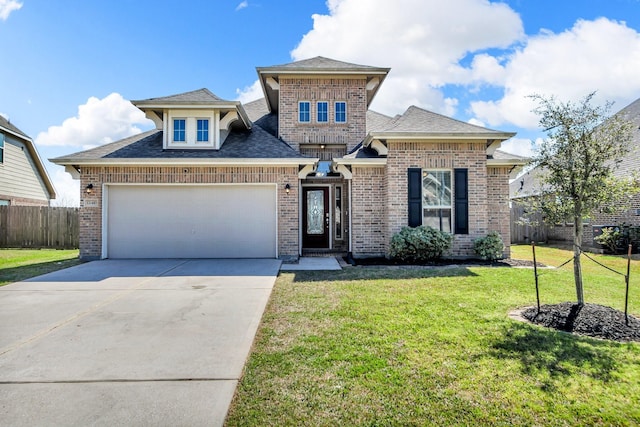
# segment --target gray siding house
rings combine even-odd
[[[3,117],[0,115],[0,206],[14,205],[31,206],[47,206],[56,196],[54,187],[31,138]]]

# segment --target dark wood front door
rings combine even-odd
[[[303,227],[303,248],[329,248],[329,226],[330,222],[329,209],[329,191],[328,187],[303,187],[303,219],[302,223]]]

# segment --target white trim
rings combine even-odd
[[[298,100],[297,119],[297,123],[302,124],[312,123],[312,113],[311,104],[313,104],[309,101],[303,100]],[[300,107],[302,103],[305,103],[309,105],[309,110],[308,112],[309,116],[309,120],[307,121],[301,121],[300,119],[301,111]]]
[[[368,167],[383,166],[387,164],[387,158],[352,158],[345,157],[341,158],[336,158],[332,160],[339,165],[350,165],[360,167]]]
[[[506,140],[516,135],[516,133],[505,132],[487,133],[460,133],[444,132],[438,133],[416,132],[371,132],[365,139],[364,143],[366,146],[371,139],[392,140],[398,140],[403,141],[408,140],[415,141],[424,140],[426,141],[448,139],[447,140],[453,139],[454,141],[442,141],[445,142],[456,142],[455,140],[464,140],[465,142],[468,140]]]
[[[340,212],[340,226],[341,230],[340,231],[341,237],[337,238],[337,234],[334,238],[335,240],[344,241],[344,229],[343,231],[344,223],[344,184],[335,184],[335,189],[334,193],[337,193],[337,189],[340,188],[341,201]],[[333,207],[335,213],[336,204],[336,200],[337,194],[334,194],[333,201]],[[335,222],[332,222],[332,226],[335,227]],[[335,219],[335,214],[334,217]]]
[[[329,101],[325,100],[318,100],[320,101],[316,101],[316,114],[315,116],[316,120],[315,122],[319,124],[326,124],[330,123],[329,117],[330,119],[329,106]],[[324,121],[320,121],[318,116],[320,111],[319,110],[319,104],[322,103],[326,104],[326,120]]]
[[[107,158],[84,160],[80,160],[59,158],[54,160],[53,163],[64,166],[68,165],[87,166],[122,166],[126,165],[131,166],[142,165],[146,166],[150,165],[167,166],[192,165],[207,166],[215,166],[250,165],[254,166],[299,165],[313,165],[319,159],[303,158],[271,158],[267,159],[261,158],[210,158],[194,159],[172,158],[159,159],[153,158],[135,158],[117,159]]]
[[[275,188],[275,205],[276,209],[275,216],[275,258],[279,258],[278,220],[279,216],[278,205],[278,183],[102,183],[102,207],[101,211],[102,231],[102,236],[101,259],[108,259],[108,196],[110,187],[152,186],[157,187],[177,187],[181,186],[198,187],[233,187],[248,186],[271,187]]]
[[[334,103],[334,108],[333,115],[334,121],[333,119],[334,124],[339,125],[343,125],[347,124],[348,120],[348,112],[347,101],[343,101],[335,100]],[[336,108],[338,103],[343,103],[345,107],[344,113],[345,117],[345,121],[338,121],[336,120],[337,112],[337,108]]]

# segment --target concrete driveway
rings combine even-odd
[[[0,287],[0,424],[15,426],[103,425],[208,426],[222,425],[280,266],[279,260],[257,259],[251,260],[108,260],[91,262],[22,282]]]

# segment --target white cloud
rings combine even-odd
[[[486,127],[486,124],[483,122],[474,118],[468,120],[468,123],[473,125],[482,127]]]
[[[11,13],[12,12],[20,9],[23,5],[22,3],[16,0],[0,0],[0,20],[6,21]]]
[[[85,149],[97,146],[124,138],[142,132],[138,125],[149,128],[152,122],[145,118],[144,113],[135,107],[118,93],[113,93],[102,99],[94,97],[89,98],[87,103],[79,106],[77,116],[66,119],[60,126],[50,126],[46,132],[40,132],[35,140],[36,144],[44,146],[70,146]]]
[[[256,80],[252,85],[248,86],[243,89],[236,89],[237,100],[244,104],[264,97],[264,94],[259,80]]]
[[[511,138],[501,144],[500,150],[510,153],[530,158],[534,155],[536,150],[543,142],[542,138],[538,138],[534,141],[529,139],[517,138]]]
[[[612,100],[617,102],[616,107],[621,108],[638,97],[640,89],[640,34],[622,23],[602,18],[593,21],[580,20],[570,29],[559,34],[545,31],[529,39],[526,45],[516,52],[504,67],[504,96],[496,101],[481,101],[472,103],[472,109],[477,118],[496,126],[508,122],[521,127],[533,129],[537,127],[538,119],[531,111],[535,105],[527,96],[535,93],[546,96],[553,95],[564,101],[580,99],[592,91],[597,91],[596,101]]]
[[[70,174],[66,173],[62,167],[58,167],[51,176],[56,192],[56,199],[51,202],[53,206],[75,207],[79,207],[80,201],[80,180],[74,180]]]
[[[235,11],[239,11],[240,10],[248,7],[249,5],[248,1],[246,0],[244,0],[236,6]]]
[[[446,84],[469,84],[480,78],[485,83],[495,84],[504,81],[502,67],[495,58],[480,53],[473,61],[470,68],[461,67],[460,61],[468,55],[490,48],[507,48],[522,38],[524,33],[521,18],[505,3],[491,3],[485,0],[452,0],[445,2],[437,0],[328,0],[329,15],[313,15],[314,25],[292,52],[293,59],[298,60],[320,55],[350,62],[384,67],[391,66],[392,70],[377,96],[374,109],[389,114],[401,113],[410,103],[449,115],[455,112],[455,100],[447,99],[439,88]]]
[[[5,112],[0,112],[0,116],[2,116],[5,120],[9,120],[9,118],[8,114],[4,113]]]

